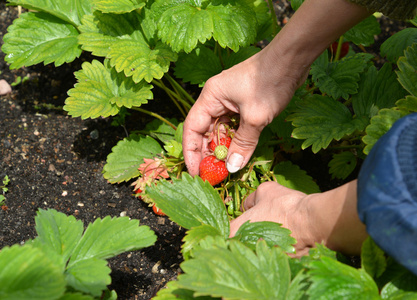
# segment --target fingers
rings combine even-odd
[[[204,137],[205,133],[209,130],[210,125],[212,122],[211,117],[203,114],[200,110],[197,105],[191,109],[184,123],[183,134],[183,152],[184,158],[188,171],[191,176],[199,175],[199,165],[203,157],[203,145]]]
[[[266,126],[272,121],[274,116],[271,112],[271,107],[266,107],[265,103],[258,103],[258,105],[253,105],[251,104],[242,106],[240,112],[241,115],[239,127],[236,132],[229,148],[229,154],[227,160],[227,168],[230,173],[235,173],[247,164],[256,148],[260,135],[265,126]]]
[[[230,112],[219,100],[208,92],[210,84],[208,82],[196,102],[190,110],[184,123],[183,134],[183,153],[186,166],[190,175],[194,176],[199,174],[199,165],[207,149],[206,133],[212,131],[215,120],[219,117],[226,115]],[[216,90],[216,89],[210,87],[210,90]]]

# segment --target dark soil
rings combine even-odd
[[[19,76],[26,81],[14,87],[11,94],[0,97],[0,181],[6,174],[11,178],[5,204],[0,211],[0,248],[17,243],[21,243],[35,236],[34,218],[38,209],[53,208],[84,221],[85,225],[100,217],[125,215],[135,219],[139,219],[142,225],[147,225],[156,232],[158,239],[154,246],[138,251],[125,253],[109,260],[112,271],[112,284],[109,289],[115,289],[120,299],[149,299],[169,281],[176,278],[182,258],[180,249],[185,231],[165,217],[157,217],[146,204],[134,197],[130,184],[110,185],[101,174],[107,156],[115,144],[126,136],[125,131],[122,127],[113,127],[108,119],[84,120],[69,117],[62,109],[68,91],[75,83],[73,72],[80,69],[81,62],[91,59],[85,56],[72,63],[57,68],[52,65],[39,65],[10,71],[8,65],[4,60],[4,54],[0,51],[0,78],[12,84]],[[3,37],[12,21],[17,17],[18,11],[16,7],[6,7],[5,0],[0,0],[0,36]],[[404,24],[382,18],[383,32],[377,39],[376,48],[392,33],[403,28]],[[128,121],[126,129],[139,129],[151,120],[141,115],[131,115]],[[280,23],[291,15],[291,10],[287,2],[275,1]],[[314,174],[321,162],[316,162],[307,154],[304,164],[309,173]],[[155,94],[158,108],[164,107],[168,111],[176,111],[162,95]]]

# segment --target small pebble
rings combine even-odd
[[[12,89],[10,85],[6,80],[2,79],[0,81],[0,96],[6,95],[11,93],[12,91]]]

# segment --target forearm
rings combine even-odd
[[[268,70],[268,74],[273,78],[273,74],[282,74],[283,71],[287,73],[292,71],[294,77],[298,77],[301,70],[309,69],[310,66],[319,55],[333,42],[349,29],[367,17],[371,14],[365,7],[354,4],[344,0],[306,0],[291,18],[270,44],[261,52],[259,57],[261,66],[264,70]]]
[[[368,235],[365,226],[359,219],[357,209],[357,181],[355,180],[344,185],[332,190],[319,194],[313,194],[307,197],[307,205],[309,212],[310,220],[314,220],[314,224],[310,224],[316,231],[317,236],[323,236],[321,240],[328,248],[350,255],[356,255],[360,254],[362,244]]]

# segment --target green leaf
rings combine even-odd
[[[189,53],[197,46],[198,42],[204,43],[211,38],[214,26],[212,17],[209,11],[198,5],[196,1],[177,1],[173,0],[167,1],[159,1],[157,0],[155,5],[151,8],[157,11],[161,11],[157,24],[158,28],[158,35],[161,40],[172,47],[173,51],[178,52],[183,50],[187,53]]]
[[[257,33],[257,22],[256,15],[252,9],[239,1],[221,0],[213,1],[209,7],[213,20],[213,38],[224,48],[228,47],[229,48],[236,52],[242,47],[246,47],[255,42],[255,40]]]
[[[294,238],[290,236],[291,232],[290,230],[282,227],[282,225],[274,222],[258,222],[250,223],[249,224],[249,220],[240,226],[234,237],[236,239],[245,244],[254,250],[256,249],[257,242],[261,239],[265,241],[269,247],[278,246],[284,251],[288,253],[295,253],[295,248],[292,246],[297,243]]]
[[[292,125],[296,127],[293,132],[293,137],[299,139],[305,139],[302,149],[312,146],[312,150],[315,154],[321,149],[325,149],[334,140],[339,140],[344,137],[351,134],[356,130],[363,130],[368,122],[366,118],[354,118],[348,108],[341,103],[328,97],[315,94],[302,100],[299,104],[299,108],[291,115],[287,117],[287,120],[292,121]]]
[[[215,298],[207,296],[195,297],[193,296],[194,292],[195,291],[180,288],[177,281],[171,281],[167,283],[166,288],[159,290],[156,296],[151,299],[156,300],[205,300],[222,299],[220,298]]]
[[[367,65],[366,61],[368,58],[361,54],[358,54],[344,58],[335,62],[329,62],[327,49],[313,64],[310,72],[315,85],[319,88],[321,92],[327,94],[335,99],[341,98],[348,99],[350,95],[355,94],[358,90],[360,75],[365,69]]]
[[[137,40],[131,39],[123,39],[125,40],[120,40],[115,44],[112,45],[108,54],[112,66],[119,72],[123,71],[125,75],[129,77],[132,76],[133,81],[137,83],[144,79],[145,81],[150,82],[154,79],[161,79],[163,76],[169,69],[171,62],[175,62],[177,59],[177,54],[173,52],[170,48],[159,41],[152,49],[149,45]]]
[[[165,143],[164,148],[166,151],[168,156],[179,158],[183,157],[182,156],[183,152],[182,144],[174,140],[172,140]]]
[[[173,140],[175,136],[176,132],[171,126],[164,122],[158,119],[156,119],[146,124],[145,129],[140,133],[146,133],[146,135],[149,135],[154,138],[161,141],[161,142],[166,143]],[[167,120],[176,126],[178,123],[177,119],[172,118]]]
[[[298,166],[293,164],[289,161],[284,161],[276,165],[273,170],[274,176],[279,184],[291,189],[297,190],[308,194],[321,192],[318,186],[308,174],[305,171],[300,169]]]
[[[406,269],[404,267],[396,277],[391,274],[390,281],[386,284],[384,286],[381,290],[381,299],[416,299],[417,293],[417,276],[412,273]],[[400,297],[401,293],[404,298]],[[410,297],[410,294],[415,297]]]
[[[404,51],[410,46],[417,43],[417,28],[406,28],[396,33],[390,37],[382,44],[380,49],[381,55],[386,56],[389,61],[395,64],[399,58],[404,55]]]
[[[362,246],[361,255],[361,265],[364,270],[373,278],[377,278],[381,276],[384,271],[386,270],[387,264],[385,256],[384,251],[380,249],[369,236],[365,241]]]
[[[176,53],[182,50],[189,53],[196,47],[199,42],[204,43],[212,37],[224,48],[228,47],[237,52],[240,47],[244,47],[254,42],[257,32],[257,20],[256,15],[252,8],[244,3],[236,1],[224,0],[219,0],[211,2],[186,0],[182,1],[172,0],[156,0],[152,7],[156,15],[158,30],[158,36],[163,42],[169,44]]]
[[[381,29],[378,20],[372,15],[361,22],[350,29],[343,35],[345,39],[350,41],[357,45],[369,46],[374,43],[374,36],[381,34]]]
[[[257,47],[250,46],[248,47],[242,48],[237,52],[233,52],[229,55],[224,58],[224,62],[225,68],[226,69],[233,67],[235,65],[240,63],[249,58],[260,51],[261,49]]]
[[[144,82],[136,84],[130,79],[118,73],[110,67],[107,60],[104,64],[94,59],[92,63],[84,62],[82,66],[82,70],[74,73],[78,81],[73,88],[68,91],[69,98],[66,99],[64,109],[73,117],[80,117],[83,119],[90,118],[107,117],[112,116],[117,114],[122,106],[130,108],[134,106],[138,107],[148,102],[148,99],[152,99],[153,95],[151,91],[152,86]]]
[[[46,253],[54,252],[60,256],[63,267],[65,266],[74,249],[82,235],[84,230],[83,222],[74,218],[73,216],[69,216],[51,209],[47,210],[39,209],[35,218],[37,236],[36,240],[43,244],[48,251]]]
[[[203,182],[200,177],[191,178],[190,174],[183,172],[181,179],[173,179],[172,183],[165,181],[161,181],[155,186],[148,187],[147,192],[159,208],[167,214],[169,218],[184,228],[188,229],[205,224],[210,225],[217,229],[221,234],[225,238],[229,236],[230,230],[229,222],[224,204],[217,191],[207,182]]]
[[[23,246],[15,245],[11,247],[4,247],[0,252],[0,298],[5,300],[20,299],[43,300],[56,299],[64,294],[66,284],[64,276],[59,266],[54,265],[40,249],[34,248],[28,245]]]
[[[120,183],[131,179],[140,175],[138,169],[144,158],[152,158],[159,154],[163,153],[163,150],[159,143],[150,137],[135,135],[131,135],[116,144],[116,146],[112,148],[112,153],[109,154],[107,158],[107,162],[103,169],[104,178],[108,180],[111,183]]]
[[[222,297],[226,299],[286,299],[290,283],[291,275],[287,255],[278,247],[269,248],[264,241],[257,242],[256,253],[238,241],[230,240],[230,249],[215,246],[211,249],[203,249],[195,253],[195,257],[182,263],[181,267],[185,273],[178,276],[178,284],[180,287],[195,291],[194,296],[209,295],[215,297]]]
[[[403,110],[407,110],[410,112],[417,112],[417,97],[411,96],[407,96],[403,99],[401,99],[396,102],[396,106],[400,109]]]
[[[97,11],[92,15],[86,15],[83,19],[83,25],[79,27],[80,32],[79,41],[83,50],[90,51],[94,55],[103,57],[107,57],[111,46],[115,44],[122,39],[130,38],[133,34],[137,40],[142,37],[144,44],[145,40],[140,32],[139,32],[141,20],[137,13],[123,14],[122,15],[116,14],[105,14]]]
[[[153,245],[156,240],[156,235],[150,230],[148,226],[139,226],[139,220],[131,220],[127,217],[113,218],[108,216],[103,219],[98,218],[94,222],[89,224],[80,240],[74,250],[68,265],[68,269],[78,264],[82,261],[94,258],[97,259],[105,259],[110,258],[124,252],[136,250]]]
[[[329,163],[329,173],[332,174],[332,178],[346,179],[353,171],[356,167],[357,163],[356,155],[349,151],[345,151],[340,153],[334,154],[332,159]]]
[[[19,5],[25,8],[37,11],[41,11],[54,16],[77,27],[81,24],[81,20],[84,15],[92,14],[92,9],[90,0],[75,0],[71,1],[63,0],[14,0],[9,1],[10,5]],[[33,29],[32,33],[36,32]]]
[[[6,55],[5,60],[11,64],[9,68],[16,69],[25,66],[31,66],[43,62],[45,65],[53,62],[56,67],[72,61],[76,58],[80,56],[82,52],[77,40],[78,32],[75,27],[57,18],[45,13],[23,13],[8,29],[9,33],[4,36],[2,50]]]
[[[181,251],[185,260],[189,258],[192,254],[192,250],[198,245],[200,241],[204,239],[208,236],[216,236],[220,235],[220,233],[217,229],[210,225],[202,224],[202,225],[195,227],[192,228],[186,232],[186,236],[183,239],[183,243]]]
[[[398,59],[398,65],[399,71],[397,71],[398,79],[404,88],[412,95],[417,97],[417,84],[416,86],[417,78],[417,43],[410,47],[404,52],[405,56]]]
[[[222,70],[222,66],[219,58],[215,54],[212,50],[204,46],[199,46],[190,53],[188,54],[183,53],[179,55],[179,58],[175,66],[175,71],[174,75],[179,78],[183,79],[184,82],[189,82],[192,84],[197,84],[201,85],[205,83],[209,78],[221,72]]]
[[[255,12],[258,26],[257,27],[257,32],[256,41],[261,41],[266,39],[271,41],[273,37],[273,33],[271,13],[269,9],[268,2],[263,0],[242,0],[242,2],[245,2],[247,6],[251,7],[251,8]],[[279,25],[276,31],[280,31]]]
[[[312,299],[379,299],[379,294],[377,286],[370,276],[362,269],[356,269],[354,268],[327,257],[323,257],[318,261],[312,261],[310,264],[311,269],[308,273],[312,283],[308,291],[308,293]]]
[[[301,6],[304,1],[305,0],[294,0],[290,1],[291,6],[294,11],[295,11]]]
[[[131,12],[131,11],[142,8],[146,3],[146,0],[120,0],[116,1],[106,0],[92,0],[93,4],[94,4],[94,8],[105,13],[115,13],[119,14]]]
[[[67,293],[58,299],[61,300],[94,300],[94,298],[92,296],[79,293]]]
[[[398,81],[390,63],[385,63],[380,70],[377,70],[375,66],[371,66],[362,76],[360,82],[358,93],[352,96],[352,103],[354,111],[357,116],[366,116],[372,118],[374,110],[393,107],[397,100],[403,98],[407,93]]]
[[[308,280],[308,276],[303,272],[298,272],[295,277],[291,282],[291,284],[289,289],[288,296],[285,300],[301,300],[306,299],[306,295],[305,294],[310,284]],[[296,260],[292,259],[294,260],[290,260],[290,263]]]
[[[378,115],[374,116],[370,121],[370,125],[366,127],[366,135],[361,139],[366,145],[363,151],[367,155],[379,138],[383,136],[392,126],[394,122],[408,114],[402,111],[398,111],[393,109],[383,109],[378,112]]]
[[[97,297],[99,297],[106,288],[111,282],[110,274],[111,270],[107,265],[107,261],[103,259],[98,259],[93,257],[93,258],[82,260],[75,263],[69,267],[66,271],[66,278],[68,285],[76,290],[91,294]]]

